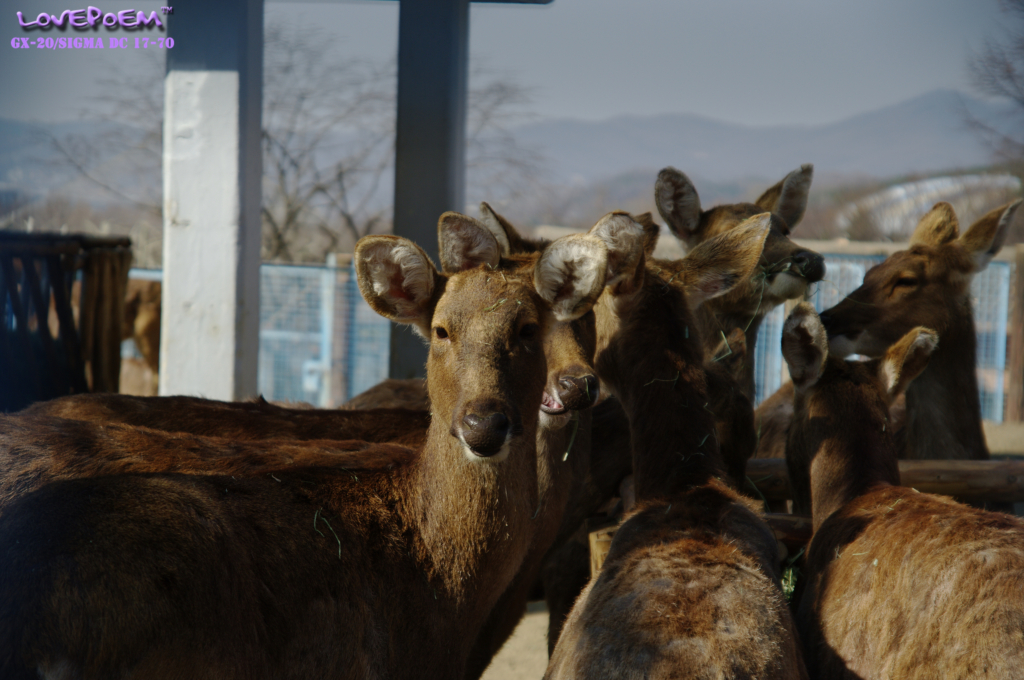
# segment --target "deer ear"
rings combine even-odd
[[[668,167],[660,171],[655,186],[655,203],[660,214],[674,234],[680,239],[688,243],[696,236],[699,227],[701,212],[699,197],[692,183],[684,173],[672,167]]]
[[[977,221],[960,237],[959,242],[967,251],[971,255],[974,262],[974,273],[984,270],[995,255],[999,252],[1005,241],[1017,209],[1021,203],[1019,199],[1012,203],[992,210]]]
[[[506,257],[512,253],[512,249],[508,235],[503,225],[504,219],[499,216],[486,202],[481,202],[479,207],[480,211],[480,223],[488,229],[499,245],[501,256]]]
[[[774,213],[783,219],[789,229],[793,229],[800,221],[804,214],[808,200],[809,191],[813,177],[813,164],[804,164],[798,169],[791,172],[781,181],[767,190],[756,200],[755,204],[763,209]]]
[[[446,212],[440,217],[438,225],[439,251],[442,269],[445,273],[450,274],[484,265],[494,268],[498,266],[501,255],[501,248],[491,231],[477,220],[455,212]]]
[[[763,213],[747,219],[734,229],[703,242],[691,250],[681,263],[678,279],[685,292],[693,310],[707,300],[726,293],[740,282],[750,277],[761,258],[765,241],[770,230],[771,213]]]
[[[650,212],[646,212],[632,218],[643,228],[643,248],[646,259],[649,260],[652,258],[657,245],[660,234],[660,227],[654,221]]]
[[[608,257],[607,249],[602,241],[589,235],[574,234],[557,239],[546,247],[535,265],[534,274],[534,285],[537,292],[551,307],[557,321],[572,321],[591,309],[604,288]]]
[[[958,219],[951,205],[946,202],[939,202],[927,213],[921,218],[909,240],[909,245],[941,245],[952,241],[957,238],[959,227]]]
[[[917,327],[909,332],[887,350],[879,366],[879,376],[886,390],[890,403],[906,390],[909,385],[927,366],[931,354],[938,344],[938,336],[936,332],[923,327]]]
[[[635,280],[637,269],[644,266],[644,243],[645,229],[626,212],[613,212],[603,217],[588,233],[603,242],[607,250],[607,268],[605,279],[605,286],[614,286],[621,281]]]
[[[376,312],[397,323],[410,324],[425,337],[429,337],[430,326],[437,297],[434,293],[443,286],[445,279],[437,271],[424,251],[414,243],[404,238],[387,235],[365,236],[357,243],[355,252],[357,281],[363,297]]]
[[[785,322],[782,335],[782,353],[788,365],[794,386],[797,391],[804,391],[814,385],[821,376],[828,354],[828,343],[826,331],[812,305],[806,302],[797,305]]]

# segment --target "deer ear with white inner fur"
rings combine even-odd
[[[648,212],[632,217],[643,229],[644,234],[643,239],[643,248],[646,260],[650,260],[654,255],[660,234],[660,226],[654,222],[651,213]]]
[[[491,230],[477,220],[455,212],[446,212],[440,217],[438,225],[439,253],[443,272],[450,274],[484,265],[494,268],[498,266],[502,253],[499,244]]]
[[[563,237],[549,244],[543,251],[534,268],[534,286],[539,296],[550,305],[555,318],[559,321],[572,321],[591,309],[604,288],[607,263],[607,249],[602,241],[589,235],[578,234]]]
[[[655,184],[655,202],[658,210],[673,233],[680,239],[692,245],[691,241],[696,237],[699,228],[701,213],[699,197],[692,183],[684,173],[672,167],[667,167],[660,171]]]
[[[974,262],[974,271],[978,272],[985,269],[993,257],[997,254],[1004,244],[1010,227],[1016,212],[1021,203],[1020,199],[1012,203],[992,210],[973,224],[959,239],[960,244],[968,251]]]
[[[643,266],[644,261],[645,231],[642,225],[634,220],[627,212],[613,212],[601,218],[588,233],[603,242],[607,249],[607,269],[605,279],[605,286],[614,286],[621,281],[635,278],[637,268]]]
[[[685,291],[691,308],[695,309],[707,300],[726,293],[740,282],[750,277],[759,263],[771,225],[771,213],[763,213],[747,219],[734,229],[703,242],[692,250],[683,260],[677,279]]]
[[[879,366],[879,376],[886,390],[890,403],[906,390],[909,385],[927,366],[930,357],[938,343],[938,336],[936,332],[923,327],[917,327],[909,332],[887,350]]]
[[[398,323],[411,325],[425,338],[430,338],[430,327],[436,300],[435,292],[444,284],[444,278],[438,272],[424,251],[410,240],[395,235],[365,236],[357,243],[355,253],[357,282],[365,300],[379,314]]]
[[[909,245],[941,245],[952,241],[957,238],[959,227],[958,219],[951,205],[945,202],[939,202],[927,213],[921,218],[909,240]]]
[[[814,385],[821,376],[828,354],[828,342],[825,330],[812,304],[804,302],[794,308],[784,325],[782,336],[782,353],[787,363],[794,386],[797,391],[803,391]]]

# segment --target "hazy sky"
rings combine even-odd
[[[471,58],[490,72],[510,76],[531,91],[531,110],[540,116],[597,119],[624,114],[688,112],[751,125],[828,122],[895,103],[938,87],[971,91],[966,63],[969,52],[983,45],[986,35],[997,35],[1003,20],[996,0],[716,0],[707,3],[677,0],[556,0],[549,6],[474,4],[471,11]],[[96,81],[113,68],[132,69],[144,55],[129,49],[98,52],[11,49],[10,39],[23,34],[14,13],[57,12],[91,4],[74,0],[0,0],[0,117],[48,121],[75,120],[87,97],[103,94]],[[363,2],[267,2],[267,14],[294,24],[319,27],[343,56],[385,60],[394,57],[397,41],[398,2],[375,0]],[[106,11],[158,9],[160,3],[92,1]]]

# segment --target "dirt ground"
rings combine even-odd
[[[992,456],[1024,456],[1024,422],[1010,422],[997,425],[988,421],[984,421],[983,426],[988,447]]]
[[[542,603],[531,603],[528,607],[528,611],[516,630],[495,658],[482,676],[482,680],[541,680],[547,665],[547,650],[546,635],[548,623],[548,612]]]

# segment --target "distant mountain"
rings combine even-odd
[[[745,178],[776,178],[806,162],[814,162],[817,175],[867,175],[879,178],[988,164],[991,152],[965,121],[966,110],[979,119],[998,126],[1001,118],[998,106],[949,90],[936,90],[901,103],[825,125],[752,127],[718,121],[691,114],[631,115],[596,122],[565,119],[543,121],[522,126],[515,131],[518,140],[545,153],[553,180],[584,184],[605,180],[634,170],[655,170],[670,164],[691,174],[713,181],[730,181]]]
[[[669,164],[687,172],[700,186],[702,200],[736,200],[775,181],[805,162],[815,163],[816,185],[821,188],[828,178],[871,177],[881,179],[913,173],[925,174],[988,164],[990,155],[982,140],[965,124],[965,109],[984,122],[1000,126],[999,107],[950,90],[937,90],[894,105],[826,125],[751,127],[714,120],[691,114],[629,115],[596,122],[567,119],[545,120],[513,129],[517,143],[543,152],[547,181],[576,191],[575,202],[602,210],[605,204],[626,205],[637,196],[648,202],[656,171]],[[111,134],[130,140],[141,136],[142,131],[106,121],[86,121],[49,125],[0,119],[0,191],[36,198],[55,191],[69,197],[97,202],[111,197],[81,177],[53,147],[52,138],[82,137],[98,141]],[[107,158],[101,153],[92,161],[121,172],[114,184],[131,194],[159,191],[159,161],[150,159],[150,171],[139,171],[148,158],[128,158],[113,149]],[[386,172],[377,189],[382,207],[390,203],[392,175]],[[324,160],[345,143],[345,136],[324,140]]]

